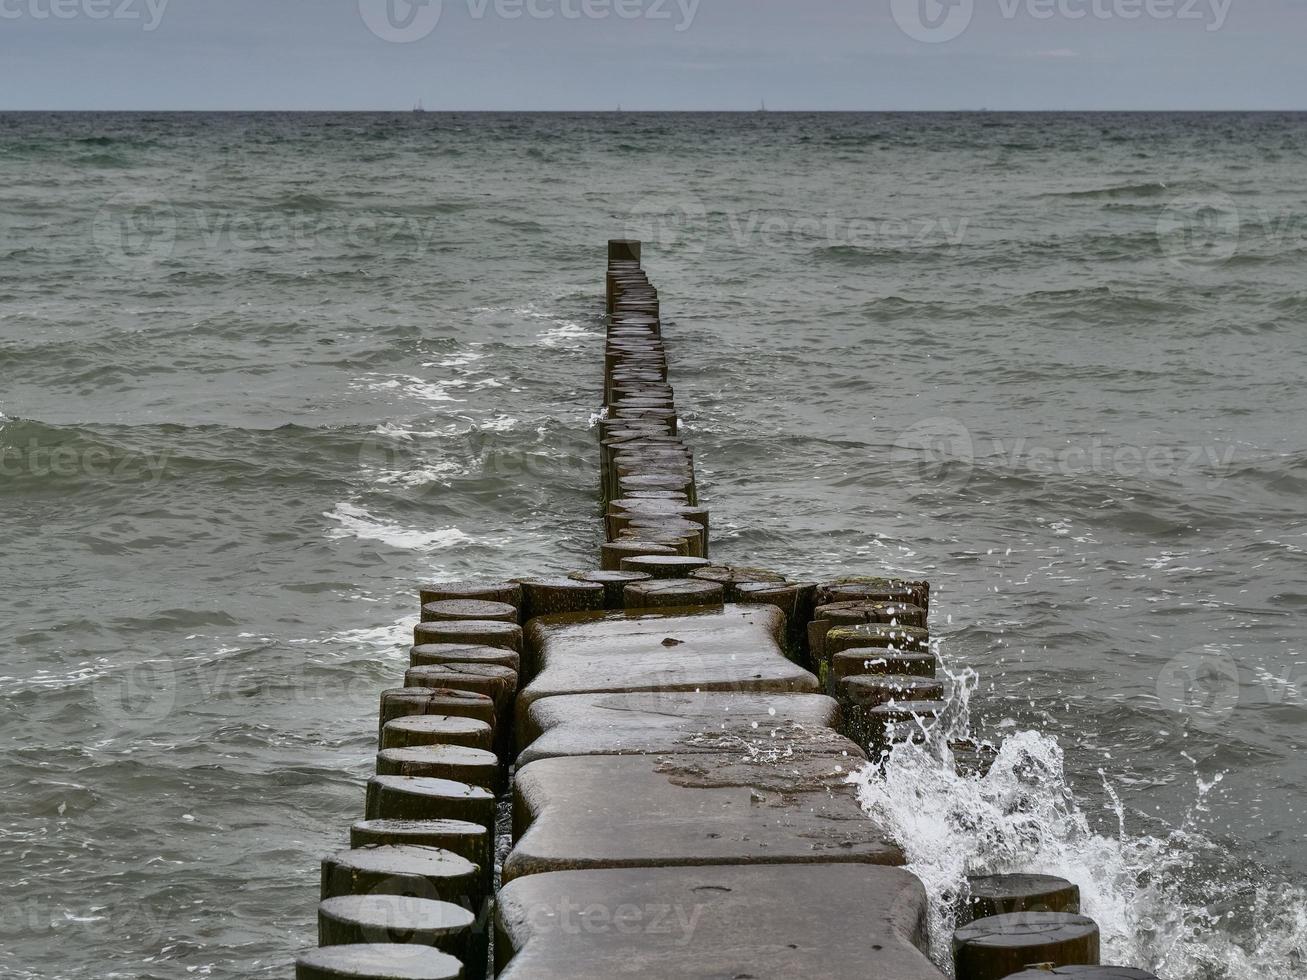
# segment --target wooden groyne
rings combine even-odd
[[[613,978],[870,978],[874,980],[941,980],[926,952],[927,896],[893,841],[860,807],[849,776],[901,739],[917,739],[947,707],[928,633],[929,583],[869,575],[796,583],[772,571],[712,564],[709,509],[699,499],[692,451],[680,433],[657,292],[643,271],[638,241],[610,242],[602,414],[598,424],[603,534],[595,569],[503,582],[455,582],[424,586],[405,685],[381,694],[376,768],[346,848],[323,859],[318,947],[298,959],[297,978],[400,980],[496,976],[510,980],[609,980]],[[999,980],[1032,967],[1089,980],[1146,976],[1098,966],[1098,927],[1079,913],[1079,892],[1068,882],[1035,874],[976,878],[962,904],[954,951],[960,980]],[[983,771],[990,759],[979,746],[955,745],[958,767]]]

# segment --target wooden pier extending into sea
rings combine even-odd
[[[617,977],[941,980],[926,953],[926,894],[897,847],[859,805],[848,776],[902,739],[918,739],[947,706],[928,632],[929,583],[867,575],[795,583],[771,571],[713,564],[709,512],[696,486],[693,452],[680,435],[657,292],[642,269],[639,242],[609,242],[602,417],[598,424],[603,537],[593,568],[544,578],[425,584],[404,686],[381,693],[377,766],[345,849],[323,859],[319,947],[300,956],[298,980],[428,980],[498,976],[508,980],[612,980]],[[1047,977],[1046,968],[1084,980],[1148,978],[1138,971],[1098,968],[1099,929],[1079,911],[1079,892],[1068,882],[1035,874],[976,878],[962,904],[954,955],[959,980]],[[991,760],[983,746],[953,745],[957,766],[982,773]]]

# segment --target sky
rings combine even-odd
[[[0,109],[410,109],[418,99],[430,110],[710,110],[775,110],[1307,109],[1307,0],[0,0]]]

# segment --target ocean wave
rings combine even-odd
[[[545,347],[576,347],[588,342],[595,343],[602,339],[602,334],[586,329],[579,324],[568,321],[561,321],[558,325],[542,332],[538,335],[541,345]]]
[[[373,391],[397,391],[408,397],[426,402],[434,403],[449,402],[454,403],[462,401],[449,393],[449,389],[456,389],[466,387],[468,382],[456,379],[434,382],[410,375],[370,375],[355,380],[354,386]]]
[[[1158,181],[1125,183],[1089,189],[1064,191],[1045,193],[1043,197],[1078,199],[1112,199],[1126,197],[1155,197],[1178,194],[1183,185],[1171,185]]]
[[[961,242],[938,241],[917,243],[910,240],[909,236],[899,245],[865,245],[843,244],[829,245],[813,248],[810,253],[815,258],[851,266],[874,265],[900,261],[915,263],[949,260],[957,261],[959,252],[962,247]]]
[[[428,552],[474,543],[476,539],[455,527],[432,530],[408,528],[391,521],[376,517],[357,504],[339,501],[331,511],[322,515],[340,526],[328,530],[328,537],[334,539],[355,539],[378,541],[390,547],[402,550]]]
[[[326,197],[310,193],[294,193],[268,201],[263,202],[263,208],[270,211],[302,213],[325,213],[339,209],[342,205]]]

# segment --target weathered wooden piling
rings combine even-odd
[[[365,804],[366,819],[428,820],[439,819],[457,819],[490,826],[494,819],[495,795],[486,788],[446,779],[419,777],[378,775],[368,781]]]
[[[900,742],[918,740],[947,707],[927,631],[930,584],[891,576],[847,576],[826,583],[790,582],[776,571],[712,563],[709,509],[700,501],[693,454],[681,435],[657,291],[643,271],[639,241],[610,241],[598,464],[602,541],[596,570],[486,583],[464,581],[423,585],[405,686],[381,693],[376,767],[346,851],[322,859],[321,948],[299,958],[295,975],[303,980],[432,980],[489,975],[485,901],[496,902],[493,960],[503,980],[610,980],[615,976],[811,976],[904,980],[942,980],[925,954],[926,897],[919,881],[900,868],[902,852],[860,807],[849,775]],[[1036,875],[974,879],[956,939],[958,980],[998,980],[1031,964],[1097,962],[1097,927],[1079,915],[1074,885]],[[956,765],[983,771],[993,754],[987,746],[955,744]],[[1087,980],[1151,980],[1135,973],[1076,973],[1068,966],[1053,973]],[[641,917],[661,908],[674,914],[651,924]]]
[[[433,848],[453,853],[488,870],[487,862],[493,854],[494,844],[493,828],[469,820],[439,819],[407,820],[384,819],[355,821],[350,830],[350,844],[352,848],[388,846],[419,846]]]
[[[319,907],[319,945],[324,946],[381,943],[406,943],[429,946],[465,961],[471,951],[475,916],[471,911],[453,903],[409,896],[383,895],[349,895],[324,900]]]
[[[433,848],[414,846],[381,846],[350,849],[322,858],[321,899],[355,895],[390,895],[428,898],[448,902],[466,902],[480,890],[478,865],[452,853]]]
[[[1100,952],[1100,940],[1098,926],[1088,917],[1064,913],[1044,912],[1029,912],[978,919],[956,930],[953,946],[957,980],[1005,980],[1013,974],[1041,964],[1057,967],[1073,965],[1098,965]]]
[[[507,667],[516,672],[520,670],[521,656],[517,652],[501,648],[461,644],[425,644],[412,647],[410,651],[410,667],[416,667],[455,664],[481,664]]]
[[[446,689],[441,690],[410,687],[382,691],[378,738],[379,744],[384,744],[385,727],[396,718],[418,715],[439,715],[471,718],[485,723],[494,730],[497,721],[493,699],[485,695],[469,691]]]
[[[1033,912],[1080,913],[1080,891],[1076,885],[1060,877],[1034,874],[1005,874],[971,877],[968,882],[969,892],[959,921],[967,921],[1007,914]]]
[[[432,602],[422,605],[422,622],[485,620],[497,621],[516,624],[519,616],[518,609],[514,606],[506,603],[484,600],[453,599]]]
[[[488,723],[471,718],[440,715],[418,715],[398,718],[386,724],[382,732],[381,749],[406,748],[425,745],[452,745],[483,749],[490,749],[493,743],[493,729]]]
[[[608,610],[622,609],[625,605],[624,593],[626,586],[639,582],[652,580],[652,576],[645,572],[611,571],[600,570],[572,573],[569,577],[582,581],[599,584],[604,587],[604,608]]]

